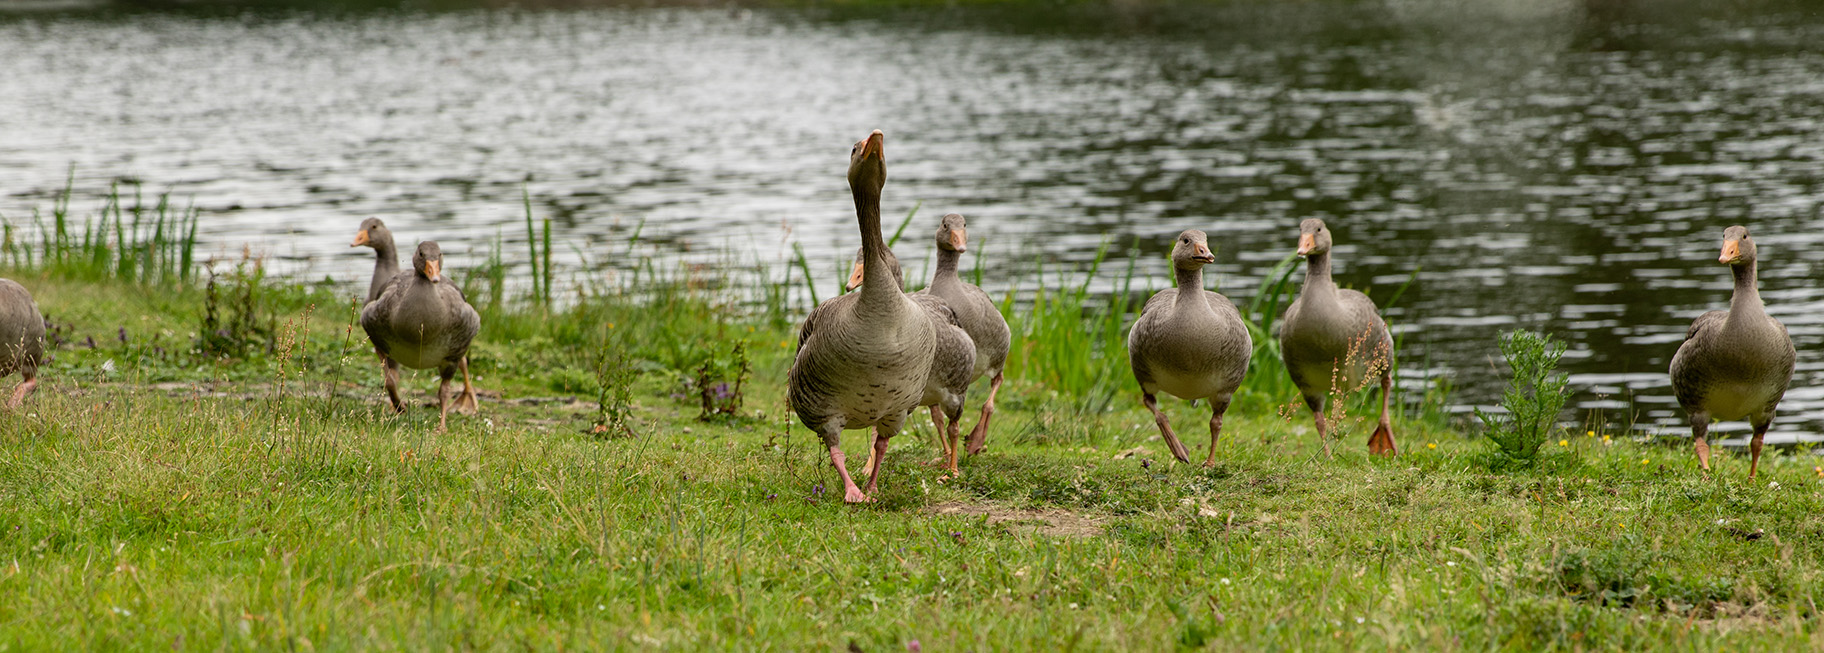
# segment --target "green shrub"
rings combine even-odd
[[[1497,445],[1492,462],[1497,467],[1531,467],[1537,463],[1541,446],[1561,431],[1556,422],[1567,397],[1568,375],[1554,372],[1567,344],[1546,334],[1521,330],[1506,333],[1501,337],[1500,348],[1512,372],[1502,399],[1503,412],[1491,413],[1476,409],[1475,413],[1485,426],[1484,435]]]

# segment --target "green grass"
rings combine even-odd
[[[1791,649],[1816,645],[1824,488],[1809,459],[1771,455],[1758,483],[1746,484],[1746,458],[1725,455],[1714,478],[1704,479],[1684,444],[1573,436],[1551,444],[1537,469],[1489,474],[1488,446],[1434,420],[1396,421],[1402,457],[1375,460],[1362,447],[1372,413],[1351,411],[1337,458],[1325,460],[1302,409],[1278,416],[1286,395],[1232,407],[1214,469],[1174,464],[1111,353],[1126,319],[1074,283],[1052,283],[1038,308],[1015,319],[1022,358],[1004,390],[987,453],[964,460],[960,480],[921,465],[935,455],[929,421],[919,414],[889,452],[877,504],[846,507],[822,447],[785,409],[783,379],[796,340],[779,292],[648,268],[633,280],[558,302],[494,299],[472,357],[484,411],[436,434],[430,374],[407,375],[411,411],[387,416],[377,367],[353,319],[353,289],[263,281],[253,308],[269,328],[265,343],[228,356],[195,348],[207,308],[203,290],[34,267],[6,272],[32,289],[62,338],[38,393],[0,423],[0,649],[666,648],[902,651],[915,639],[926,650],[1168,649]],[[743,413],[704,421],[686,379],[745,339],[753,369]],[[631,437],[596,436],[597,350],[611,342],[633,361]],[[1165,407],[1195,450],[1203,447],[1204,408],[1168,401]],[[1075,322],[1080,337],[1068,355],[1050,350]],[[481,264],[471,274],[497,288],[504,273]],[[864,437],[851,431],[846,449],[859,460]]]

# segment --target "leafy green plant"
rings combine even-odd
[[[699,400],[701,411],[698,419],[709,420],[717,416],[738,416],[744,400],[743,386],[751,375],[752,369],[747,350],[747,340],[735,341],[728,358],[724,359],[711,355],[704,358],[690,384]]]
[[[602,344],[595,353],[593,362],[598,394],[597,399],[598,411],[590,433],[603,437],[635,436],[632,426],[632,388],[640,373],[620,338],[612,333],[604,337]]]
[[[1500,348],[1512,372],[1503,396],[1501,412],[1486,412],[1478,408],[1475,413],[1485,426],[1484,435],[1497,445],[1495,464],[1502,466],[1530,467],[1537,462],[1541,446],[1561,430],[1556,423],[1567,397],[1568,374],[1554,373],[1567,345],[1548,334],[1519,330],[1502,334]]]
[[[208,278],[204,296],[204,315],[198,335],[197,349],[210,356],[242,356],[262,348],[270,348],[273,331],[270,326],[261,324],[259,317],[263,284],[265,277],[263,263],[257,259],[243,259],[227,275],[218,275],[211,264],[208,270]],[[220,276],[227,277],[227,284],[217,283]]]

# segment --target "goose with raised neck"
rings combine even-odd
[[[1252,341],[1238,308],[1226,297],[1203,288],[1202,267],[1215,261],[1203,231],[1186,230],[1175,240],[1171,255],[1176,287],[1158,292],[1146,302],[1128,337],[1130,365],[1142,391],[1144,405],[1152,412],[1157,427],[1177,460],[1190,463],[1188,451],[1175,435],[1165,414],[1158,408],[1156,394],[1163,392],[1188,400],[1205,399],[1211,404],[1210,449],[1203,466],[1213,467],[1224,414],[1246,374],[1252,352]]]
[[[1764,438],[1795,369],[1796,351],[1785,326],[1766,312],[1757,288],[1757,247],[1744,226],[1731,226],[1725,230],[1718,262],[1729,266],[1735,283],[1728,311],[1708,311],[1694,320],[1670,364],[1670,379],[1676,398],[1688,416],[1700,465],[1706,474],[1710,471],[1710,448],[1706,440],[1710,421],[1747,419],[1752,427],[1750,480],[1755,477]]]
[[[844,484],[844,501],[865,502],[878,486],[878,478],[889,438],[899,433],[907,414],[922,400],[935,353],[936,332],[928,312],[908,297],[893,278],[891,254],[880,231],[880,200],[886,177],[883,134],[878,129],[852,147],[848,175],[862,241],[864,273],[859,291],[830,299],[813,310],[800,327],[798,351],[787,377],[790,404],[802,422],[821,437]],[[876,428],[867,491],[857,485],[847,469],[840,443],[842,430]]]
[[[907,295],[923,309],[933,325],[935,340],[932,362],[923,394],[917,406],[929,408],[935,429],[943,448],[943,456],[932,464],[944,467],[953,475],[959,475],[956,453],[960,430],[960,419],[975,365],[975,345],[958,322],[956,313],[943,298],[921,292]],[[863,267],[863,253],[858,249],[847,289],[853,291],[862,283]],[[896,257],[889,250],[888,261],[897,286],[904,287],[903,271]],[[871,455],[862,469],[865,476],[873,474],[879,460]]]
[[[1368,440],[1370,454],[1394,456],[1397,452],[1391,427],[1389,406],[1392,381],[1392,337],[1374,302],[1360,291],[1338,288],[1331,276],[1332,235],[1321,218],[1302,221],[1296,253],[1307,260],[1307,273],[1302,289],[1283,317],[1280,340],[1282,358],[1290,376],[1312,414],[1326,456],[1330,455],[1329,426],[1325,412],[1329,401],[1360,389],[1369,379],[1378,377],[1381,389],[1381,406],[1377,425]]]

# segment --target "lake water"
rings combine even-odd
[[[990,9],[468,8],[438,12],[197,9],[152,13],[0,0],[0,216],[23,224],[75,175],[76,208],[90,209],[120,176],[199,207],[208,251],[228,256],[250,243],[284,272],[356,282],[368,273],[370,252],[346,247],[360,218],[382,216],[404,240],[437,238],[458,270],[503,236],[509,257],[523,251],[522,188],[564,238],[556,254],[611,265],[636,225],[658,256],[710,264],[738,261],[783,269],[798,242],[827,289],[858,241],[844,175],[849,145],[875,127],[887,132],[889,224],[920,201],[923,209],[899,255],[920,275],[933,220],[946,211],[967,214],[994,293],[1038,261],[1083,265],[1104,241],[1116,243],[1108,269],[1121,270],[1138,238],[1138,273],[1164,288],[1170,238],[1185,227],[1207,230],[1218,253],[1214,282],[1244,302],[1268,269],[1294,247],[1298,220],[1323,216],[1337,235],[1338,280],[1384,298],[1416,272],[1416,281],[1387,316],[1404,338],[1408,378],[1451,377],[1463,403],[1489,403],[1499,392],[1494,340],[1506,328],[1541,328],[1569,340],[1576,406],[1649,431],[1683,432],[1664,371],[1693,316],[1727,304],[1729,273],[1715,262],[1724,226],[1746,224],[1760,243],[1763,297],[1799,343],[1799,364],[1775,439],[1824,437],[1824,16],[1802,4],[1708,10],[1703,3],[1406,1],[1162,7]]]

